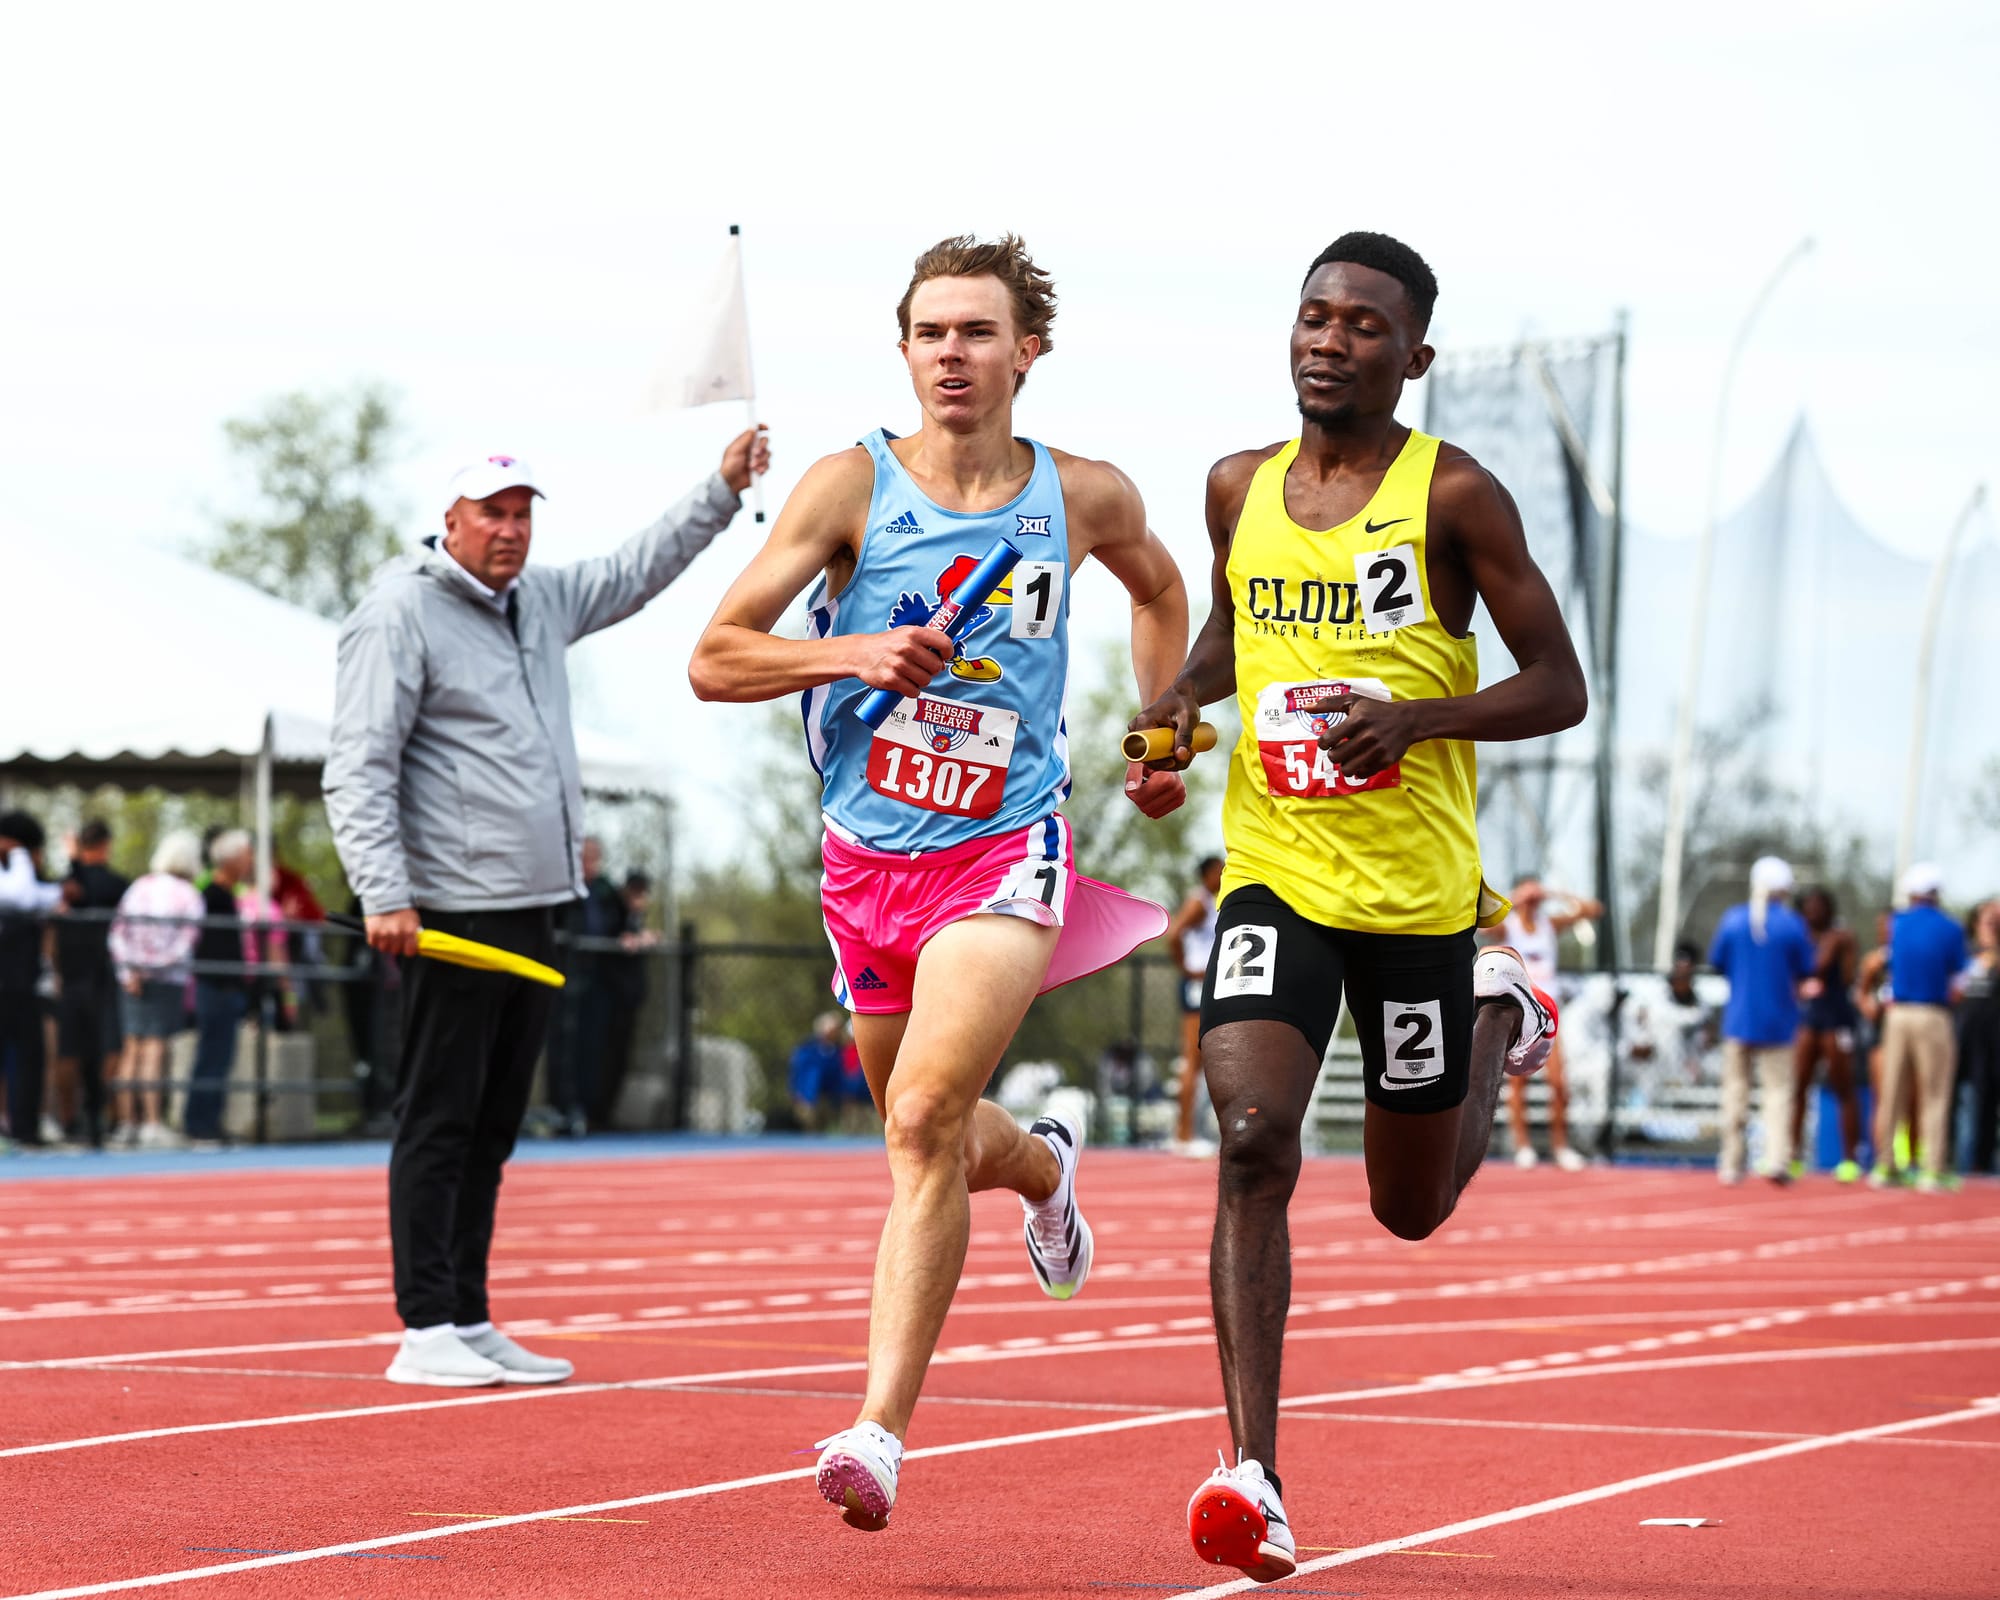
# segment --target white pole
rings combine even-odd
[[[1983,483],[1975,490],[1952,526],[1943,549],[1934,566],[1919,639],[1908,762],[1896,856],[1895,881],[1899,887],[1914,858],[1917,808],[1926,746],[1931,681],[1936,647],[1936,629],[1960,539],[1987,494]]]
[[[261,744],[255,764],[254,791],[255,881],[260,896],[267,902],[272,899],[274,886],[273,817],[273,781],[274,747],[272,719],[267,715]]]
[[[737,241],[736,253],[739,272],[739,297],[744,308],[744,369],[749,381],[749,393],[746,397],[746,410],[749,423],[754,428],[758,422],[755,398],[756,389],[747,311],[747,280],[743,264],[740,225],[730,224],[730,236]],[[755,522],[761,524],[766,520],[760,478],[753,472],[750,488],[750,493]]]
[[[1765,282],[1740,323],[1729,350],[1717,405],[1710,465],[1706,515],[1697,558],[1690,610],[1690,631],[1677,714],[1669,785],[1660,894],[1653,957],[1654,968],[1664,972],[1670,965],[1679,924],[1687,805],[1696,709],[1703,660],[1708,603],[1719,512],[1722,463],[1727,434],[1727,408],[1736,368],[1755,322],[1787,272],[1815,246],[1809,236],[1794,246]]]

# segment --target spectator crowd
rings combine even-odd
[[[1878,919],[1875,945],[1865,953],[1826,888],[1809,889],[1794,906],[1794,873],[1783,859],[1765,856],[1752,866],[1748,900],[1727,910],[1711,941],[1707,960],[1730,986],[1720,1019],[1723,1054],[1719,1177],[1732,1185],[1746,1177],[1748,1116],[1753,1082],[1761,1097],[1757,1175],[1780,1184],[1805,1170],[1801,1141],[1808,1095],[1823,1082],[1836,1119],[1838,1179],[1935,1191],[1956,1187],[1961,1173],[1994,1173],[2000,1081],[2000,898],[1981,902],[1961,921],[1943,909],[1944,877],[1934,864],[1913,865],[1899,884],[1901,908]]]
[[[171,830],[159,839],[144,873],[130,881],[111,866],[112,829],[90,820],[63,842],[64,871],[50,877],[46,831],[33,815],[14,809],[0,820],[0,1148],[221,1148],[233,1142],[224,1110],[245,1022],[258,1018],[280,1031],[303,1025],[302,1009],[324,998],[302,975],[323,970],[325,910],[300,874],[276,863],[269,897],[255,889],[255,842],[243,829]],[[568,981],[547,1045],[546,1104],[534,1113],[535,1132],[574,1135],[611,1126],[633,1053],[636,1018],[647,997],[651,880],[636,870],[615,881],[604,872],[602,844],[593,837],[584,843],[588,894],[565,911],[560,938]],[[398,1055],[393,995],[399,980],[397,958],[371,953],[357,937],[343,954],[358,980],[338,985],[352,1047],[364,1128],[384,1134]]]
[[[1945,909],[1942,872],[1919,864],[1898,883],[1900,908],[1874,919],[1872,942],[1842,917],[1829,889],[1798,887],[1788,863],[1768,856],[1753,865],[1745,901],[1726,910],[1707,947],[1679,945],[1662,993],[1626,1013],[1625,1047],[1635,1082],[1714,1080],[1698,1064],[1719,1053],[1719,1177],[1787,1182],[1805,1172],[1814,1090],[1822,1091],[1818,1144],[1839,1181],[1948,1190],[1966,1173],[1994,1174],[2000,1146],[2000,897],[1978,903],[1960,920]],[[135,882],[111,867],[111,828],[91,820],[65,841],[61,877],[48,872],[46,834],[36,818],[19,810],[0,813],[0,1067],[5,1138],[15,1147],[227,1145],[226,1092],[247,1018],[294,1026],[314,987],[293,975],[321,969],[321,907],[299,874],[277,865],[269,898],[256,891],[253,840],[240,829],[166,833]],[[652,885],[645,872],[608,873],[599,839],[583,841],[584,896],[561,910],[557,947],[568,978],[549,1028],[543,1102],[529,1114],[530,1132],[574,1136],[616,1125],[659,938],[649,927]],[[844,1015],[826,1011],[786,1062],[789,1111],[771,1126],[862,1134],[878,1126]],[[384,1133],[399,1051],[394,1021],[398,958],[366,950],[357,937],[346,954],[368,980],[340,984],[367,1128]],[[1703,960],[1728,987],[1721,1006],[1703,1001]],[[1533,1154],[1517,1131],[1515,1159]]]

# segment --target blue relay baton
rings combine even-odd
[[[945,633],[955,642],[961,640],[969,629],[974,616],[1022,558],[1021,552],[1004,538],[997,540],[955,589],[931,614],[925,625]],[[879,688],[871,690],[856,705],[856,714],[869,728],[879,728],[903,697],[897,691]]]

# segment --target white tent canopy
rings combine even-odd
[[[0,551],[12,603],[0,635],[0,778],[35,783],[242,790],[265,822],[272,788],[316,794],[332,716],[337,625],[193,562],[127,542],[80,549],[0,526]],[[620,742],[579,729],[576,735],[584,788],[597,795],[665,795],[668,783],[662,768]]]

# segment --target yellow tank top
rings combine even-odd
[[[1324,925],[1363,932],[1451,934],[1505,915],[1505,902],[1482,892],[1477,836],[1475,753],[1469,742],[1434,740],[1413,745],[1395,769],[1354,783],[1330,764],[1316,742],[1321,720],[1305,710],[1324,694],[1344,692],[1385,700],[1469,695],[1478,687],[1476,640],[1452,635],[1436,616],[1427,581],[1427,519],[1438,439],[1413,431],[1370,502],[1352,519],[1324,532],[1303,529],[1285,511],[1284,481],[1300,445],[1295,438],[1259,467],[1248,489],[1229,555],[1241,737],[1232,758],[1224,811],[1226,862],[1222,892],[1262,883],[1304,917]]]

